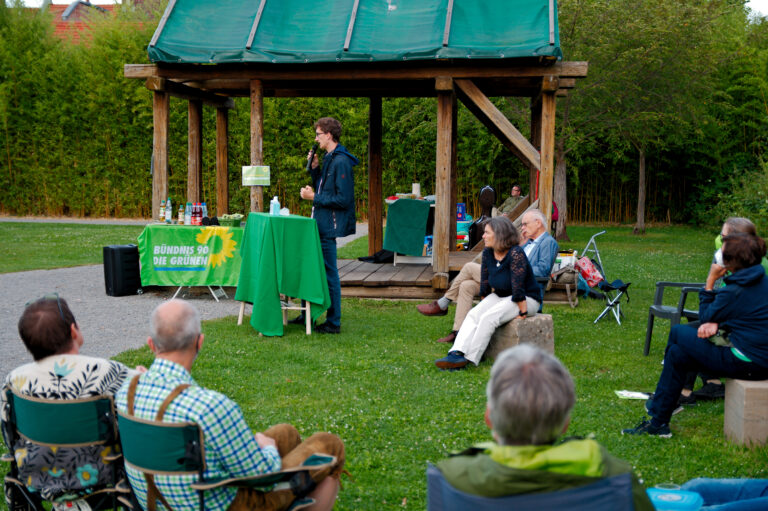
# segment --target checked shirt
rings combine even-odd
[[[163,422],[194,422],[201,427],[204,437],[206,460],[205,478],[234,477],[255,475],[281,470],[281,460],[275,447],[260,448],[246,423],[238,405],[220,393],[199,387],[185,368],[168,360],[156,358],[149,370],[141,376],[137,386],[134,404],[135,417],[154,421],[161,403],[177,385],[186,384],[191,385],[172,401],[163,418]],[[175,511],[196,511],[199,507],[199,495],[189,485],[197,480],[196,475],[173,476],[157,475],[154,480],[159,490]],[[205,510],[223,510],[229,507],[237,492],[236,487],[205,491]],[[127,465],[126,470],[132,487],[142,507],[146,508],[147,491],[146,482],[141,472]],[[126,383],[116,395],[116,406],[122,412],[126,412],[128,384]],[[162,509],[162,505],[158,500],[157,507]]]

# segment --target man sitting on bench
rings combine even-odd
[[[419,304],[416,309],[425,316],[443,316],[447,314],[449,305],[452,301],[456,302],[455,317],[452,330],[446,337],[440,338],[437,342],[454,343],[457,333],[472,307],[474,299],[480,291],[480,262],[471,261],[465,264],[443,297],[428,304]],[[522,237],[528,241],[522,247],[531,265],[535,277],[548,277],[558,251],[558,244],[552,236],[546,231],[546,220],[543,214],[537,209],[532,209],[523,214],[522,225]],[[540,284],[543,296],[545,287]]]

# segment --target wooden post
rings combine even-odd
[[[263,85],[261,80],[253,79],[250,82],[250,165],[263,165]],[[263,212],[263,186],[252,186],[250,194],[250,204],[251,212]]]
[[[530,142],[540,153],[541,147],[541,112],[542,110],[541,95],[531,99],[531,127]],[[529,195],[531,203],[537,199],[536,190],[538,171],[539,169],[532,165],[529,165]]]
[[[170,97],[165,91],[155,91],[153,94],[153,179],[152,208],[152,216],[155,221],[159,215],[159,202],[167,198],[168,194],[168,142],[169,120],[169,109]]]
[[[552,206],[554,175],[555,122],[556,94],[558,86],[556,77],[544,77],[541,98],[541,170],[539,178],[539,208],[546,217],[546,230],[551,231]]]
[[[201,202],[202,168],[202,112],[203,108],[202,101],[198,100],[188,100],[188,166],[187,201],[195,202]]]
[[[433,269],[435,273],[432,282],[433,288],[444,289],[448,287],[449,253],[455,240],[455,204],[452,200],[453,194],[452,190],[453,163],[454,154],[456,97],[452,89],[452,79],[444,77],[436,78],[437,100],[437,139],[436,162],[436,188],[435,221],[433,235]]]
[[[379,95],[369,99],[369,136],[368,145],[369,149],[368,158],[368,216],[369,256],[381,250],[383,245],[382,163],[382,99]]]
[[[228,173],[228,108],[220,107],[217,108],[216,127],[216,181],[217,215],[228,214],[228,210],[229,193],[228,188],[229,184]]]

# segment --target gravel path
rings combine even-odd
[[[114,356],[123,351],[144,346],[148,333],[149,314],[159,304],[173,295],[175,288],[151,288],[157,290],[140,295],[120,297],[106,296],[103,265],[90,265],[79,267],[0,274],[0,345],[3,355],[0,359],[0,375],[5,375],[15,367],[31,360],[18,335],[17,322],[26,303],[52,292],[57,292],[67,300],[86,339],[82,353],[106,358]],[[179,296],[192,301],[199,310],[203,320],[207,320],[237,315],[240,303],[233,300],[233,294],[217,303],[205,287],[182,290]],[[130,223],[147,224],[146,220],[94,220],[4,217],[0,217],[0,221],[30,221],[49,222],[126,224]],[[339,247],[367,234],[367,224],[357,224],[357,234],[336,240]],[[248,305],[245,313],[250,313]]]

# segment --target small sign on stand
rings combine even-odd
[[[270,166],[242,166],[242,186],[270,186]]]

